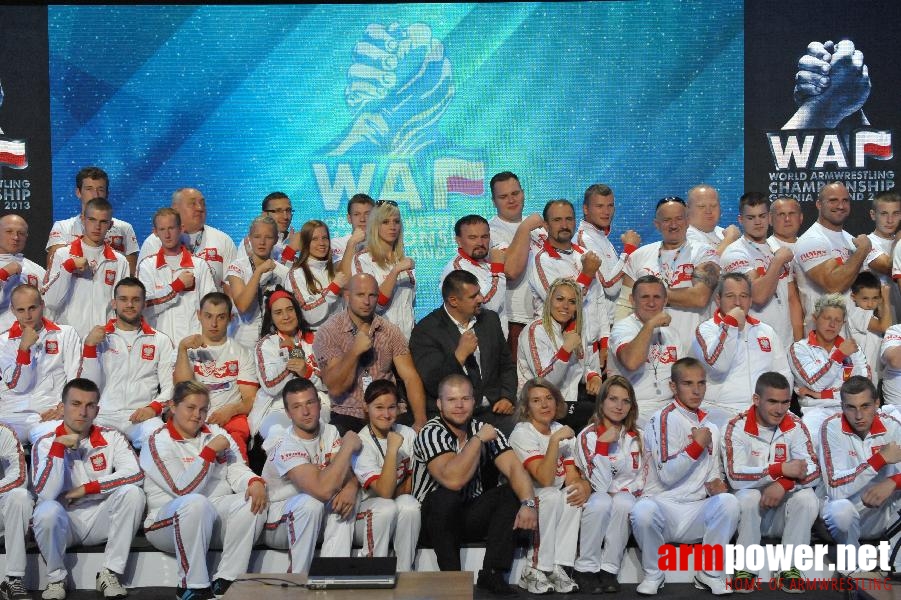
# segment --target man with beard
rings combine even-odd
[[[44,304],[38,289],[28,284],[22,284],[13,290],[11,297],[12,310],[16,320],[7,332],[0,335],[0,374],[5,385],[3,400],[0,404],[0,421],[12,427],[23,444],[32,441],[47,429],[46,423],[61,418],[60,398],[65,383],[77,377],[82,359],[82,343],[73,327],[60,325],[44,317]]]
[[[410,347],[416,369],[421,376],[426,392],[427,416],[434,417],[437,413],[438,384],[451,373],[465,374],[472,384],[477,403],[474,410],[479,419],[492,424],[506,433],[511,432],[515,423],[514,408],[517,386],[516,370],[497,315],[492,311],[485,308],[478,278],[468,270],[452,270],[444,279],[442,286],[443,305],[419,321],[411,333]]]
[[[485,538],[486,549],[482,569],[478,575],[477,586],[499,595],[515,594],[508,584],[506,574],[511,568],[515,546],[514,529],[534,530],[537,525],[537,512],[531,478],[516,456],[504,435],[493,427],[472,418],[475,401],[470,380],[462,374],[452,374],[439,383],[437,406],[440,415],[429,420],[418,435],[414,445],[414,494],[422,504],[422,525],[433,545],[440,570],[461,570],[460,543]],[[493,463],[510,483],[494,487],[483,486],[483,478],[489,463]]]
[[[538,317],[542,314],[548,291],[555,280],[559,278],[572,279],[582,286],[583,294],[583,311],[595,318],[586,320],[582,337],[589,344],[601,344],[601,334],[610,331],[606,313],[598,313],[592,309],[597,302],[597,294],[604,294],[596,278],[602,260],[594,251],[588,250],[572,242],[575,232],[575,212],[572,203],[564,199],[549,201],[545,206],[543,216],[548,236],[542,248],[533,254],[530,266],[529,280],[533,296],[534,317]]]
[[[352,463],[361,447],[361,440],[355,432],[349,430],[342,437],[335,426],[320,421],[321,403],[315,386],[304,377],[289,381],[282,392],[284,408],[293,423],[291,429],[280,436],[267,440],[265,446],[268,457],[263,472],[271,502],[263,539],[269,547],[288,549],[290,554],[290,573],[308,572],[317,541],[323,528],[321,556],[330,557],[349,556],[351,551],[359,485],[352,469]]]
[[[818,220],[798,240],[795,247],[795,256],[806,277],[802,282],[801,292],[805,302],[805,314],[810,328],[813,305],[820,296],[827,293],[842,293],[850,303],[850,288],[864,264],[872,248],[872,242],[865,233],[854,237],[842,228],[850,213],[851,199],[847,189],[842,182],[832,182],[821,188],[817,198]]]
[[[113,428],[124,434],[136,448],[140,448],[145,438],[163,423],[160,416],[166,403],[172,398],[174,345],[167,335],[154,329],[143,320],[142,313],[145,303],[145,286],[137,279],[129,277],[119,281],[115,288],[112,302],[115,318],[105,325],[95,326],[84,340],[82,376],[92,380],[102,389],[99,412],[95,421],[100,425]]]
[[[26,220],[17,214],[8,214],[0,218],[0,331],[5,331],[16,319],[10,311],[10,293],[21,283],[26,283],[37,287],[45,276],[45,269],[39,265],[24,257],[22,253],[27,242],[29,229]]]

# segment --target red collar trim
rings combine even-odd
[[[170,418],[166,423],[166,427],[169,433],[171,438],[176,441],[183,441],[184,439],[174,426],[173,420]],[[201,426],[200,432],[205,433],[211,433],[207,425],[205,424]]]
[[[482,266],[485,261],[480,261],[473,258],[462,250],[462,248],[458,248],[458,253],[460,257],[476,266]]]
[[[745,432],[756,436],[759,435],[759,426],[757,421],[756,408],[752,405],[746,412]],[[794,422],[789,414],[787,413],[778,425],[780,431],[785,432],[791,430],[794,426]]]
[[[698,416],[699,422],[703,421],[706,418],[707,414],[706,412],[699,408],[697,410],[693,410],[689,408],[685,405],[677,398],[675,398],[674,401],[679,407],[690,413],[694,413]]]
[[[71,257],[83,257],[84,253],[82,241],[82,237],[78,237],[70,244],[69,251]],[[104,242],[103,247],[103,254],[105,259],[110,260],[115,260],[115,253],[108,243]]]
[[[92,447],[96,448],[108,445],[108,444],[101,431],[97,426],[93,425],[92,424],[88,437]],[[55,430],[54,432],[56,436],[65,435],[69,434],[62,422]]]
[[[15,321],[9,330],[9,338],[13,339],[21,337],[22,333],[22,329],[19,322]],[[49,331],[59,331],[62,329],[55,323],[46,318],[42,318],[42,324],[45,329]]]
[[[184,244],[181,245],[180,260],[180,267],[185,268],[189,268],[193,267],[192,255],[187,249]],[[156,256],[156,268],[159,269],[166,265],[164,250],[161,247]]]
[[[808,343],[812,346],[823,348],[825,351],[825,347],[818,343],[815,330],[812,330],[808,336]],[[841,336],[837,336],[833,342],[833,349],[839,346],[845,341]]]
[[[730,325],[735,326],[734,319],[722,313],[722,311],[718,309],[714,314],[714,323],[718,325],[724,322]],[[760,324],[760,320],[756,319],[749,315],[746,315],[746,322],[752,325],[756,325]]]
[[[876,415],[868,433],[871,435],[878,435],[885,434],[887,431],[885,426],[878,415]],[[847,420],[844,414],[841,415],[841,425],[843,433],[850,434],[856,434],[856,433]]]
[[[148,335],[152,335],[156,332],[142,317],[141,324],[141,330],[143,334]],[[116,328],[115,325],[118,320],[114,318],[108,321],[105,327],[105,332],[108,334],[114,333]]]
[[[548,240],[545,240],[543,246],[546,253],[550,256],[555,259],[559,259],[560,255],[559,251],[550,244]],[[580,254],[584,254],[585,250],[580,246],[574,243],[571,243],[572,250]]]

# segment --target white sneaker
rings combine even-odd
[[[714,577],[702,571],[697,571],[694,580],[694,584],[696,588],[709,591],[714,595],[728,595],[733,593],[733,589],[726,585],[725,577]]]
[[[561,565],[555,565],[552,571],[547,578],[556,593],[567,594],[575,591],[579,589],[579,587],[566,572]]]
[[[42,594],[42,600],[65,600],[66,596],[65,581],[49,582]]]
[[[525,567],[521,575],[518,585],[527,591],[532,594],[547,594],[554,592],[554,587],[548,579],[547,575],[540,570],[529,567]]]
[[[128,592],[119,582],[117,574],[104,567],[96,576],[96,591],[103,593],[104,598],[123,598],[127,596]]]
[[[662,579],[657,580],[645,578],[636,588],[636,592],[640,595],[647,596],[656,595],[660,589],[664,586],[665,581]]]

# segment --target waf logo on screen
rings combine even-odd
[[[0,130],[0,166],[10,167],[16,169],[23,169],[27,167],[28,163],[25,140],[17,139],[5,135],[1,127]],[[0,82],[0,108],[2,108],[4,97],[2,86],[2,82]]]
[[[372,23],[367,26],[353,46],[350,65],[347,69],[343,102],[351,117],[345,128],[320,151],[320,158],[311,165],[323,205],[328,210],[341,210],[344,199],[358,193],[365,193],[375,198],[405,204],[412,210],[446,209],[450,198],[467,199],[485,194],[485,168],[478,151],[458,147],[442,135],[439,125],[455,95],[451,64],[442,41],[434,37],[431,26],[423,23],[405,25]]]

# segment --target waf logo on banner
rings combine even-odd
[[[0,166],[5,166],[17,169],[23,169],[28,166],[28,162],[26,148],[26,143],[24,140],[12,138],[3,134],[3,130],[0,128]],[[4,96],[1,82],[0,85],[0,108],[2,108]]]

